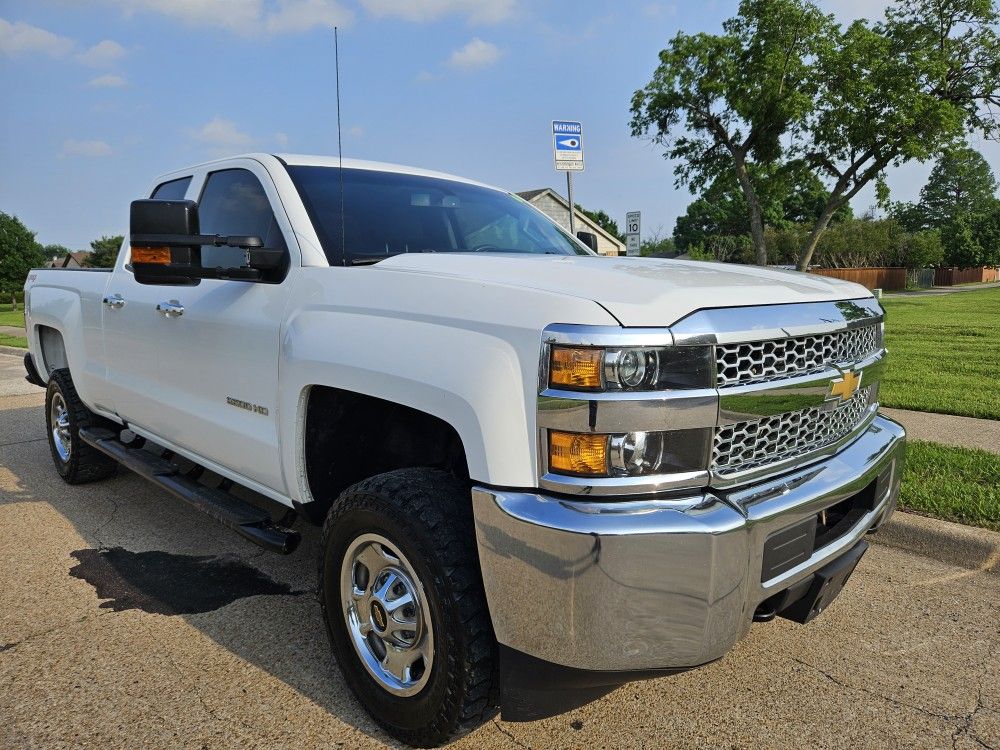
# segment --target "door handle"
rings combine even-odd
[[[176,318],[181,316],[184,312],[184,308],[182,304],[176,300],[169,300],[158,304],[156,308],[159,313],[165,317],[170,318]]]
[[[112,294],[114,295],[105,296],[102,301],[104,304],[113,309],[120,309],[124,307],[126,303],[125,299],[120,294]]]

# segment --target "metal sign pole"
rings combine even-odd
[[[572,177],[573,173],[570,171],[566,171],[567,183],[567,188],[569,207],[569,226],[570,232],[573,237],[576,237],[575,226],[575,214],[573,192],[573,182]]]

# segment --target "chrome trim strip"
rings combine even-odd
[[[641,431],[664,431],[695,428],[715,428],[718,415],[718,397],[715,389],[644,392],[612,392],[588,393],[547,389],[537,398],[537,418],[539,427],[574,432],[617,433]]]
[[[542,475],[539,483],[542,488],[563,494],[602,497],[617,496],[650,495],[678,489],[692,489],[703,488],[709,483],[709,472],[705,470],[689,472],[629,477],[608,477],[604,478],[586,477],[577,477],[547,472]]]
[[[542,333],[543,344],[562,344],[580,346],[610,347],[645,346],[673,346],[674,340],[671,331],[667,327],[657,328],[626,328],[618,326],[602,326],[553,324],[546,327]]]
[[[676,345],[698,345],[744,343],[763,340],[830,333],[883,321],[884,311],[874,297],[833,302],[803,303],[706,309],[695,312],[679,321],[670,327]]]

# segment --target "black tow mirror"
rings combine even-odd
[[[256,236],[242,236],[204,235],[199,232],[198,206],[194,201],[145,199],[133,201],[130,208],[130,240],[132,269],[139,283],[186,283],[203,278],[222,278],[254,281],[262,279],[262,273],[280,268],[284,259],[284,251],[264,248],[262,240]],[[201,262],[201,248],[206,245],[219,247],[227,246],[245,249],[245,266],[205,268]]]
[[[577,238],[590,249],[596,253],[598,252],[598,239],[595,233],[580,231],[577,234]]]

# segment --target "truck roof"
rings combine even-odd
[[[222,165],[237,159],[253,159],[260,162],[273,157],[291,166],[308,166],[337,167],[341,165],[341,161],[337,156],[255,152],[234,155],[199,163],[165,173],[156,178],[157,182],[174,177],[181,173],[211,166]],[[497,190],[501,188],[452,174],[410,166],[383,162],[344,158],[342,164],[343,168],[388,172],[445,179]]]

